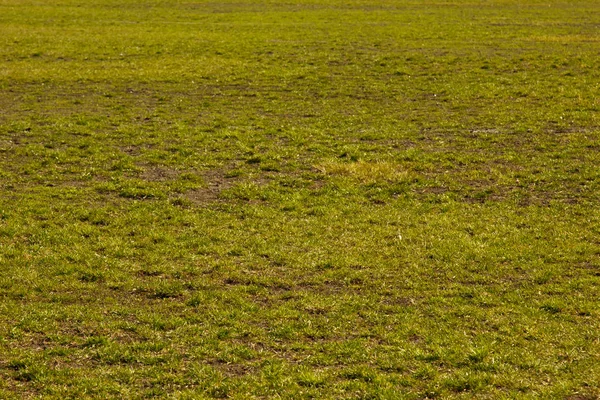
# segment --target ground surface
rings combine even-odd
[[[360,398],[364,399],[473,398],[530,398],[593,399],[600,395],[600,7],[599,1],[357,1],[244,1],[227,2],[136,0],[0,0],[0,398]]]

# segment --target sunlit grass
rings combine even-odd
[[[316,167],[319,171],[327,175],[336,176],[346,176],[355,179],[360,183],[367,184],[378,182],[391,182],[410,179],[409,172],[402,170],[400,166],[387,162],[365,162],[360,160],[356,162],[329,162],[321,164]]]
[[[516,398],[597,399],[599,392],[600,202],[598,4],[594,1],[345,1],[255,2],[158,1],[0,0],[0,398],[236,398],[336,398],[377,399]]]

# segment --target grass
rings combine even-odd
[[[600,395],[600,250],[600,189],[599,6],[596,1],[393,1],[377,0],[269,2],[1,0],[0,9],[0,398],[354,398],[358,399],[491,398],[597,399]]]

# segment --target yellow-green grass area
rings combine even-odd
[[[434,0],[210,1],[188,0],[0,0],[0,399],[201,399],[220,398],[243,399],[597,399],[600,394],[600,9],[599,1]]]

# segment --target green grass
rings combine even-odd
[[[0,0],[0,398],[180,398],[342,398],[346,399],[513,398],[597,399],[600,395],[600,30],[600,4],[596,1],[389,1],[383,0],[267,1]]]

